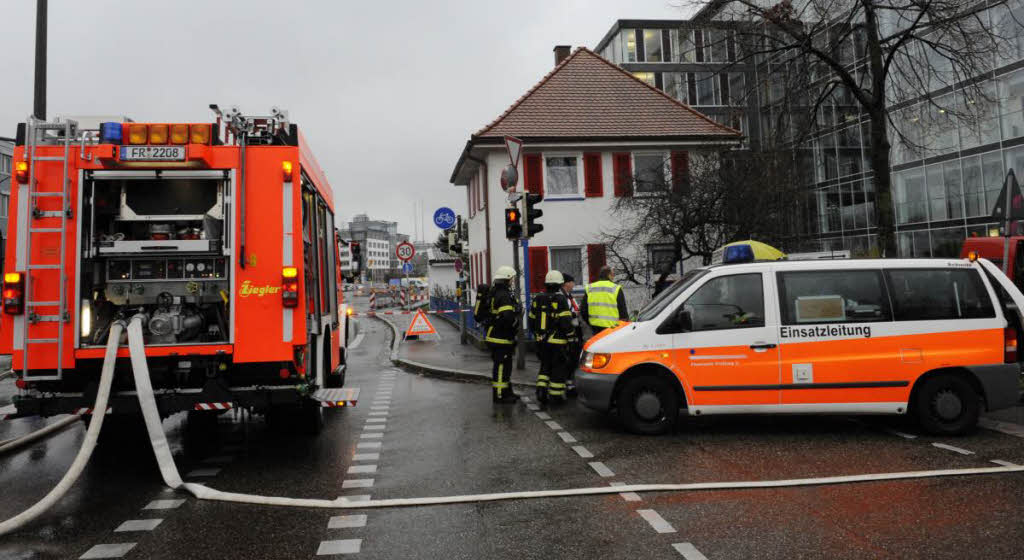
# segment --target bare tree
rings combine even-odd
[[[630,195],[617,198],[612,211],[621,218],[613,228],[602,233],[607,252],[620,278],[637,284],[662,283],[676,264],[691,257],[699,257],[704,264],[709,264],[714,250],[731,241],[752,238],[769,243],[783,245],[799,235],[801,191],[792,179],[793,163],[792,152],[763,152],[735,151],[721,154],[689,154],[687,175],[676,180],[668,180],[668,162],[656,163],[649,169],[638,168]],[[657,262],[651,256],[652,248],[669,256]]]
[[[988,117],[995,94],[983,78],[991,76],[996,56],[1007,49],[1016,32],[989,19],[987,12],[1005,4],[1007,0],[714,0],[693,3],[705,8],[694,21],[695,26],[708,22],[728,26],[736,63],[756,64],[765,80],[757,85],[763,92],[762,106],[779,119],[771,121],[775,129],[762,135],[794,147],[817,132],[841,127],[863,120],[876,193],[875,216],[882,256],[896,255],[890,159],[891,137],[909,148],[923,153],[943,147],[933,145],[936,135],[921,131],[921,124],[937,127],[965,125],[969,128]],[[929,110],[922,110],[921,118],[911,118],[916,132],[909,132],[892,118],[895,110],[921,99]],[[822,118],[822,106],[835,104],[837,119]],[[1009,12],[1001,12],[1001,17],[1013,18]]]

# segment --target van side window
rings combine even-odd
[[[701,331],[738,328],[761,327],[765,326],[762,277],[760,273],[718,277],[707,282],[684,302],[683,309],[691,314],[692,331]]]
[[[886,276],[892,296],[895,319],[899,321],[905,321],[992,318],[996,314],[986,289],[976,270],[966,269],[944,269],[914,269],[886,270]]]
[[[783,324],[791,325],[825,323],[854,323],[888,321],[892,318],[880,271],[872,270],[831,270],[827,271],[798,271],[778,273]]]

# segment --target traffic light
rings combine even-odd
[[[533,207],[543,200],[543,195],[532,193],[525,193],[525,201],[526,207],[524,212],[526,220],[525,229],[527,238],[531,238],[536,234],[544,230],[544,226],[535,221],[543,215],[543,210]]]
[[[462,246],[459,238],[457,233],[453,230],[449,230],[448,235],[448,254],[451,256],[456,256],[461,254],[462,250]]]
[[[522,232],[522,227],[519,210],[514,207],[505,208],[505,223],[506,239],[520,239]]]

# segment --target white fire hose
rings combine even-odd
[[[358,509],[438,505],[543,498],[613,494],[631,492],[650,492],[748,489],[827,485],[882,481],[1024,472],[1024,466],[1007,466],[900,472],[779,480],[690,483],[674,484],[644,484],[536,491],[529,491],[451,496],[356,501],[343,497],[332,499],[306,499],[252,495],[219,491],[200,484],[183,482],[172,457],[153,394],[143,343],[141,321],[135,316],[128,325],[128,339],[134,378],[140,406],[156,459],[165,484],[172,488],[186,490],[199,499],[263,505],[336,509]],[[43,513],[65,494],[81,473],[95,446],[104,414],[97,413],[90,424],[83,446],[64,478],[44,499],[19,515],[0,524],[0,536],[23,526]],[[116,322],[111,331],[94,411],[105,411],[112,381],[113,367],[122,325]]]

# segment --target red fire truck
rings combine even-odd
[[[19,415],[47,415],[91,411],[111,322],[142,315],[147,359],[161,415],[187,410],[199,417],[238,406],[260,413],[286,412],[316,432],[322,424],[321,401],[335,399],[344,381],[347,322],[340,282],[332,191],[305,138],[285,112],[275,109],[268,115],[248,115],[211,106],[217,121],[204,123],[103,122],[91,130],[69,118],[52,123],[28,119],[17,131],[0,326],[0,353],[11,353],[20,391],[14,402]],[[111,414],[138,412],[126,347],[119,351],[111,402]]]

